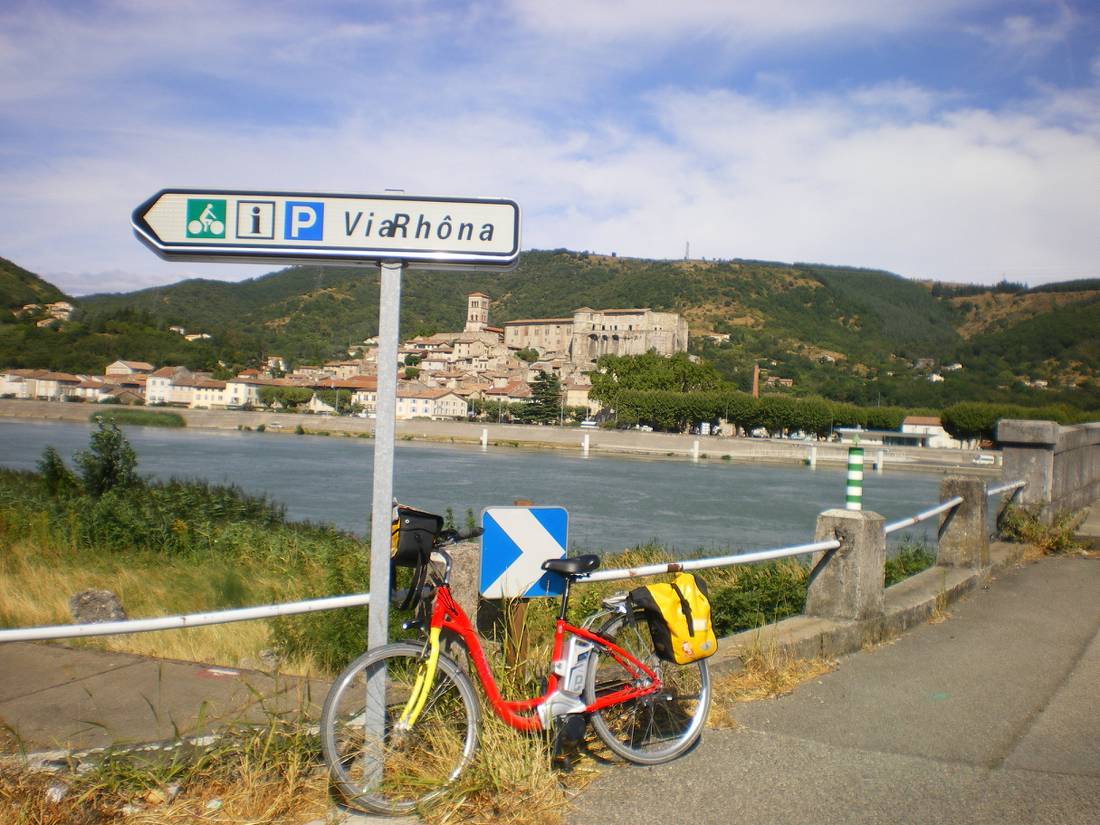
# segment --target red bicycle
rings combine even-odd
[[[450,592],[451,557],[443,548],[461,538],[452,530],[436,540],[432,555],[444,568],[429,573],[418,620],[405,625],[427,631],[422,643],[398,642],[370,650],[351,663],[335,681],[325,701],[320,724],[323,753],[335,783],[351,805],[375,813],[396,815],[408,813],[442,793],[472,761],[477,748],[481,712],[470,679],[452,657],[441,651],[441,632],[450,630],[459,647],[464,647],[493,712],[503,721],[520,731],[560,730],[579,740],[590,720],[597,735],[619,757],[638,764],[653,765],[673,759],[692,747],[702,732],[711,697],[707,664],[702,660],[681,666],[656,657],[645,616],[631,607],[625,592],[602,600],[602,608],[577,626],[565,621],[570,589],[576,578],[598,568],[599,556],[590,555],[547,561],[542,566],[565,580],[554,636],[550,668],[543,695],[516,701],[503,699],[474,628]]]

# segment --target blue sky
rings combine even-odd
[[[238,280],[273,267],[164,262],[137,242],[128,226],[134,206],[164,187],[375,193],[393,187],[415,194],[513,197],[524,209],[524,248],[569,248],[652,258],[703,257],[809,261],[883,268],[909,277],[990,283],[1005,277],[1034,284],[1100,274],[1100,3],[1095,0],[925,0],[914,2],[779,0],[603,0],[501,0],[497,2],[207,2],[203,0],[84,2],[6,1],[0,14],[0,254],[77,294],[134,289],[199,276]]]

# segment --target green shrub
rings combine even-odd
[[[55,448],[51,446],[47,446],[37,466],[49,495],[55,497],[72,494],[78,491],[79,485],[75,476],[67,467]]]
[[[717,635],[722,636],[758,627],[802,612],[805,604],[808,572],[804,566],[794,562],[772,563],[748,565],[737,569],[737,586],[711,589],[710,596],[712,607],[712,620]]]
[[[76,453],[74,459],[80,471],[85,492],[95,497],[100,496],[112,489],[131,487],[139,481],[136,472],[136,454],[114,420],[97,418],[97,430],[91,434],[89,450]]]
[[[935,564],[936,558],[923,542],[914,542],[907,537],[901,545],[897,553],[892,557],[886,559],[884,581],[886,588],[928,568]]]
[[[998,518],[997,526],[1001,537],[1008,541],[1032,545],[1044,555],[1071,552],[1081,548],[1075,538],[1075,533],[1084,515],[1083,512],[1062,511],[1056,514],[1051,524],[1046,524],[1041,520],[1038,508],[1028,508],[1017,505],[1009,504]]]
[[[173,412],[126,408],[122,408],[106,412],[98,412],[91,415],[90,420],[94,423],[100,419],[107,419],[118,424],[169,427],[170,428],[178,428],[186,426],[186,421],[180,414]]]

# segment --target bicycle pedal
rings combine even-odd
[[[402,629],[406,631],[411,630],[420,630],[424,629],[425,624],[423,619],[415,619],[413,620],[402,622]]]

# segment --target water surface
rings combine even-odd
[[[395,449],[395,495],[399,500],[438,513],[451,506],[461,522],[468,508],[478,515],[485,506],[510,505],[516,498],[568,508],[571,547],[595,550],[616,550],[653,540],[687,554],[697,549],[731,551],[777,547],[811,541],[818,512],[844,504],[846,470],[731,462],[598,456],[583,457],[575,452],[397,442]],[[331,524],[348,531],[366,534],[370,509],[374,441],[362,439],[228,431],[125,426],[125,434],[137,452],[139,473],[161,479],[192,478],[237,485],[251,493],[263,493],[285,505],[290,518]],[[65,459],[87,447],[91,424],[0,420],[0,465],[33,470],[46,445],[54,445]],[[882,475],[867,473],[864,506],[893,522],[938,503],[939,476],[888,471]],[[936,542],[934,519],[903,533]]]

